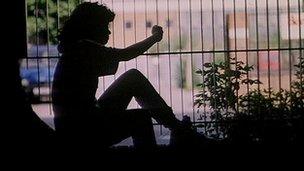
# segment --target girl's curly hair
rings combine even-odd
[[[102,4],[95,3],[89,2],[84,2],[76,7],[69,18],[65,23],[58,36],[59,44],[58,49],[61,53],[65,51],[69,46],[78,41],[84,39],[94,39],[96,31],[96,29],[108,29],[108,24],[114,20],[115,13]]]

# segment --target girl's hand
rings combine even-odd
[[[152,34],[155,38],[156,42],[158,42],[162,40],[163,36],[163,30],[161,26],[155,25],[152,27]]]

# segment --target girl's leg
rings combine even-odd
[[[125,115],[124,119],[118,119],[124,123],[122,123],[120,129],[128,128],[130,125],[133,132],[133,138],[137,138],[137,145],[140,146],[139,144],[150,144],[147,142],[155,142],[155,140],[151,140],[152,134],[153,126],[145,127],[147,119],[148,118],[152,117],[159,123],[170,129],[176,135],[183,134],[185,131],[192,132],[196,137],[197,133],[187,126],[186,126],[180,121],[176,119],[171,109],[162,98],[142,73],[135,69],[131,69],[118,78],[103,94],[98,100],[98,104],[104,109],[108,109],[110,111],[125,111],[133,96],[141,107],[150,111],[150,115],[148,117],[142,113],[135,115],[131,117]],[[115,122],[115,116],[111,116],[114,118],[112,122]],[[150,141],[145,141],[145,139],[149,139],[150,136]],[[137,122],[137,126],[133,125],[131,125]],[[150,118],[148,126],[151,122]],[[144,127],[146,129],[139,130]]]
[[[116,80],[112,84],[101,96],[98,100],[99,105],[106,108],[116,109],[121,110],[121,109],[125,110],[133,97],[134,97],[141,107],[146,109],[157,108],[169,108],[169,107],[162,98],[157,92],[152,85],[141,72],[135,69],[131,69],[122,75]]]
[[[152,148],[156,146],[156,141],[152,122],[151,117],[145,114],[146,110],[138,109],[134,109],[132,110],[127,110],[117,113],[112,113],[103,121],[106,122],[102,124],[102,129],[104,130],[104,134],[107,138],[107,144],[110,145],[116,144],[129,137],[132,136],[133,140],[134,146],[140,148]],[[97,126],[101,124],[99,123]]]
[[[168,127],[172,127],[178,121],[175,117],[171,109],[162,98],[143,74],[139,71],[135,69],[131,69],[119,77],[102,95],[98,100],[99,106],[103,109],[107,109],[111,111],[120,111],[124,110],[125,111],[133,96],[136,100],[143,109],[148,109],[153,112],[151,112],[153,118],[158,122]]]

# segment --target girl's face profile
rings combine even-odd
[[[111,33],[110,28],[110,24],[109,24],[105,27],[103,27],[97,28],[96,33],[96,38],[98,42],[104,45],[108,43],[109,37]]]

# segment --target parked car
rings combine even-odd
[[[40,45],[38,46],[29,46],[28,51],[28,58],[22,59],[20,67],[20,75],[22,80],[22,84],[28,96],[32,103],[38,103],[50,100],[51,88],[55,67],[58,60],[58,52],[56,46],[50,46]]]

